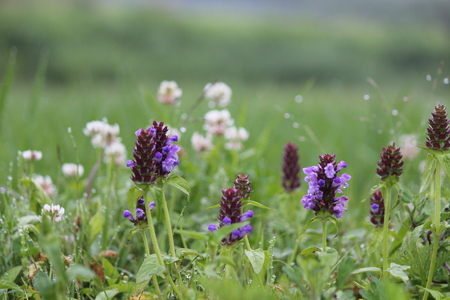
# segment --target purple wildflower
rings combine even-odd
[[[324,211],[328,212],[334,215],[338,218],[342,217],[344,211],[346,210],[345,203],[349,200],[347,196],[336,197],[336,193],[342,193],[341,189],[347,187],[348,185],[347,181],[351,179],[351,176],[345,173],[338,177],[337,174],[342,168],[346,168],[347,164],[343,161],[337,164],[335,161],[335,155],[326,154],[319,157],[320,161],[318,166],[314,166],[305,168],[303,170],[306,175],[305,180],[309,184],[308,194],[303,197],[301,201],[305,209],[314,210],[315,212]]]
[[[219,228],[233,224],[240,223],[253,217],[254,215],[253,211],[248,211],[243,214],[241,209],[242,205],[240,193],[240,190],[237,189],[232,187],[226,190],[222,190],[222,200],[220,203],[220,207],[221,207],[218,219],[220,223]],[[222,245],[230,246],[240,240],[246,235],[252,231],[252,225],[245,225],[235,230],[222,240]],[[213,223],[208,226],[209,231],[213,232],[217,230],[217,228]]]
[[[430,149],[441,150],[446,150],[450,149],[450,133],[449,124],[450,122],[447,118],[446,108],[442,105],[437,105],[433,113],[432,114],[432,118],[428,119],[429,125],[427,131],[428,137],[427,135],[426,147]]]
[[[298,189],[301,186],[299,174],[300,169],[299,160],[299,156],[297,152],[298,149],[294,143],[288,142],[284,148],[283,161],[282,169],[283,173],[282,181],[282,185],[286,192],[290,193]]]
[[[375,227],[379,227],[383,226],[384,222],[384,218],[385,208],[384,199],[380,190],[376,190],[373,194],[370,200],[370,203],[371,207],[370,212],[371,217],[370,220]]]
[[[388,178],[392,176],[397,180],[400,175],[401,175],[403,171],[402,166],[403,166],[402,155],[399,148],[395,148],[395,143],[394,143],[386,148],[383,147],[380,155],[381,159],[378,163],[378,167],[376,171],[382,181],[384,181]]]
[[[144,199],[140,198],[137,202],[136,211],[135,216],[136,214],[136,218],[133,217],[132,213],[128,210],[124,210],[123,215],[126,218],[136,226],[139,223],[147,224],[147,220],[145,208],[145,203]],[[156,204],[153,200],[149,205],[149,210],[152,211],[156,205]]]
[[[172,171],[175,166],[179,164],[177,151],[181,150],[179,146],[172,144],[173,142],[178,141],[178,137],[176,135],[168,137],[167,134],[168,129],[163,122],[157,123],[159,122],[154,121],[152,126],[147,129],[138,129],[135,134],[137,135],[133,156],[134,160],[130,160],[126,164],[133,172],[131,179],[138,184],[152,184],[160,177],[166,176]]]

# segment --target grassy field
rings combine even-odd
[[[46,7],[26,2],[16,5],[0,4],[0,110],[0,185],[5,201],[1,206],[3,219],[8,221],[1,233],[14,250],[2,252],[0,273],[21,265],[24,279],[29,263],[37,261],[36,252],[49,251],[35,235],[24,241],[17,220],[11,220],[9,211],[20,217],[39,215],[40,211],[29,207],[33,194],[21,180],[27,176],[27,164],[17,159],[19,151],[30,149],[42,151],[43,159],[33,164],[33,173],[51,176],[59,192],[48,200],[66,207],[67,215],[58,233],[56,228],[45,233],[45,223],[35,225],[46,237],[74,235],[85,252],[78,254],[70,239],[61,244],[61,252],[87,268],[92,258],[109,249],[120,253],[110,267],[122,273],[106,283],[85,279],[81,288],[66,282],[68,298],[105,299],[98,296],[100,291],[116,288],[126,272],[134,282],[142,261],[143,247],[137,234],[130,241],[126,236],[133,227],[121,214],[127,207],[127,191],[132,186],[129,169],[124,166],[113,167],[102,164],[93,182],[96,193],[91,200],[86,195],[89,173],[101,155],[82,132],[87,122],[106,118],[110,124],[119,124],[121,138],[131,160],[136,129],[148,127],[154,119],[175,128],[185,127],[178,144],[183,148],[177,172],[190,184],[190,203],[186,203],[183,193],[168,191],[171,218],[176,228],[204,232],[209,224],[217,219],[217,209],[205,209],[220,202],[221,190],[229,187],[238,173],[250,175],[253,190],[252,199],[277,212],[254,208],[258,214],[249,243],[275,253],[275,263],[267,267],[265,286],[287,288],[282,299],[300,299],[286,287],[296,285],[291,273],[281,270],[293,248],[300,224],[286,222],[295,212],[303,223],[311,217],[298,202],[309,187],[302,181],[301,191],[287,197],[281,186],[283,148],[288,141],[298,145],[301,168],[318,164],[318,154],[335,153],[337,161],[345,160],[352,178],[345,194],[349,197],[348,210],[339,222],[339,235],[332,238],[330,243],[341,253],[350,248],[359,248],[342,258],[347,268],[352,265],[363,267],[379,264],[380,257],[357,247],[363,243],[369,248],[371,225],[368,221],[370,188],[380,181],[375,172],[382,148],[395,141],[399,147],[402,135],[416,134],[418,145],[425,145],[427,122],[437,102],[448,106],[449,86],[443,82],[448,75],[448,32],[441,20],[425,23],[408,22],[400,17],[383,22],[354,15],[346,19],[334,17],[323,20],[315,18],[274,18],[248,17],[184,16],[172,11],[157,11],[149,7],[138,10],[82,4],[72,6],[52,3],[58,13],[49,12]],[[198,155],[191,146],[191,136],[196,131],[203,132],[203,116],[210,110],[205,100],[188,116],[194,121],[183,125],[182,116],[194,105],[206,84],[217,80],[227,83],[234,93],[228,108],[236,125],[248,129],[249,138],[240,152],[223,149],[223,140],[217,140],[214,149],[207,155]],[[395,230],[409,226],[405,207],[412,198],[418,201],[421,176],[420,165],[427,153],[422,150],[417,157],[405,160],[401,186],[405,190],[395,218]],[[164,106],[155,99],[161,80],[175,80],[183,91],[179,106]],[[60,164],[69,162],[83,164],[86,174],[76,182],[63,177]],[[81,216],[100,223],[101,233],[90,224],[82,228],[86,241],[71,229],[75,219]],[[304,237],[302,248],[317,244],[320,239],[320,226],[312,226],[309,238]],[[339,283],[334,291],[322,296],[327,299],[337,290],[344,291],[349,299],[358,299],[351,291],[356,285]],[[162,250],[168,252],[161,211],[156,222]],[[0,287],[0,299],[16,296],[2,280]],[[23,287],[18,276],[14,282],[31,292],[31,285],[42,294],[43,288],[31,280]],[[201,241],[187,236],[189,247],[199,252],[203,250]],[[199,281],[205,280],[211,261],[200,264]],[[243,287],[253,273],[247,269],[238,274]],[[211,283],[211,299],[222,293]],[[176,234],[177,247],[187,242]],[[359,274],[353,278],[363,286],[364,278]],[[416,278],[408,286],[425,285]],[[401,244],[404,233],[398,233],[396,243]],[[419,16],[417,7],[407,16]],[[417,20],[423,21],[433,15],[428,13]],[[51,266],[43,271],[52,276]],[[33,251],[26,254],[24,243]],[[118,294],[127,297],[121,286]],[[440,9],[445,12],[448,6],[441,4]],[[272,271],[277,281],[270,281]],[[249,297],[258,293],[250,289]],[[7,64],[15,60],[14,68]]]

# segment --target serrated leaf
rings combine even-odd
[[[358,274],[368,272],[375,272],[380,273],[381,271],[381,269],[376,267],[367,267],[363,268],[360,268],[355,270],[350,273],[353,274]]]
[[[171,185],[187,195],[188,197],[188,203],[189,201],[191,189],[189,184],[185,179],[178,175],[174,173],[171,173],[169,177],[168,176],[164,183]]]
[[[446,175],[447,180],[449,180],[450,182],[450,155],[447,150],[445,154],[437,155],[436,156],[440,163],[440,166],[444,171]]]
[[[321,248],[314,246],[310,247],[309,247],[301,251],[300,254],[304,256],[309,255],[318,251],[321,251]]]
[[[165,267],[159,264],[158,260],[155,254],[152,254],[145,259],[140,268],[136,276],[136,283],[138,284],[145,281],[149,280],[153,275],[163,276],[164,270],[165,272]]]
[[[136,187],[133,187],[129,189],[127,193],[127,202],[129,210],[133,216],[133,218],[136,218],[136,211],[137,201],[142,197],[143,193],[144,192],[140,189]]]
[[[251,205],[259,207],[265,209],[274,211],[277,211],[273,209],[263,205],[260,203],[253,200],[243,200],[244,206],[247,205]]]
[[[409,279],[408,275],[404,272],[405,270],[410,269],[410,266],[406,266],[400,265],[393,263],[391,263],[389,268],[387,270],[394,278],[398,278],[403,280],[406,283]]]
[[[252,251],[245,250],[245,253],[251,264],[255,273],[258,274],[260,273],[264,264],[265,259],[265,255],[263,250],[261,249],[258,249],[254,250],[250,250]]]
[[[435,156],[428,154],[426,158],[425,166],[424,171],[421,178],[421,185],[419,190],[419,194],[421,194],[425,192],[429,187],[433,181],[434,175],[434,173],[436,169],[438,164],[436,163],[438,162]]]

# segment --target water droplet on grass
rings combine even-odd
[[[288,119],[290,118],[290,114],[289,113],[285,113],[284,116],[287,120]]]
[[[186,128],[185,127],[181,127],[180,130],[180,132],[184,133],[185,131],[186,133]]]
[[[300,127],[299,126],[299,125],[296,121],[294,124],[293,122],[293,127],[296,128]]]
[[[394,110],[396,109],[392,110],[392,114],[393,116],[397,116],[399,112],[397,111],[399,110]]]
[[[370,99],[370,95],[369,94],[365,94],[363,97],[364,100],[369,100]]]

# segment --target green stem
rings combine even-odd
[[[175,245],[174,244],[172,228],[170,218],[170,216],[167,204],[165,197],[164,188],[164,186],[161,187],[162,200],[164,215],[166,228],[168,235],[170,251],[172,257],[176,257]]]
[[[159,284],[156,275],[153,275],[152,278],[153,285],[155,288],[156,294],[157,294],[159,299],[163,299],[159,286]],[[150,251],[149,249],[147,237],[145,231],[141,231],[141,232],[143,239],[144,246],[147,258],[148,257],[150,256]]]
[[[144,190],[144,198],[145,208],[148,224],[149,229],[152,243],[154,247],[155,253],[160,264],[161,265],[165,267],[165,264],[159,247],[158,242],[156,235],[155,229],[153,223],[151,212],[149,209],[149,205],[148,196],[147,194],[148,190]],[[173,290],[177,295],[179,299],[183,299],[183,298],[181,294],[174,283],[170,275],[166,277]]]
[[[434,191],[435,205],[434,224],[435,230],[433,231],[434,239],[433,244],[433,248],[430,265],[429,271],[426,284],[426,288],[427,289],[430,289],[432,281],[436,268],[437,254],[439,246],[440,234],[440,227],[441,197],[441,170],[439,162],[438,166],[435,171],[434,178]],[[425,289],[424,297],[423,295],[423,300],[427,300],[429,292]]]
[[[390,239],[389,236],[389,220],[391,205],[391,188],[392,190],[390,183],[387,183],[385,189],[386,192],[384,196],[385,211],[384,213],[383,236],[383,269],[382,278],[386,279],[387,277],[387,270],[389,266],[388,264],[389,248],[389,244],[388,244]]]
[[[327,252],[327,219],[325,218],[323,219],[322,220],[322,250],[323,252]]]

